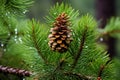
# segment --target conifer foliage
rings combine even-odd
[[[114,65],[115,59],[114,61],[110,59],[107,53],[101,46],[96,43],[100,35],[104,36],[104,34],[98,32],[96,20],[90,15],[88,14],[83,15],[79,15],[79,11],[74,10],[70,5],[62,3],[63,4],[58,4],[58,3],[49,10],[49,14],[46,18],[47,26],[46,23],[43,24],[38,21],[34,19],[30,20],[17,20],[18,16],[14,16],[17,14],[23,14],[23,12],[27,10],[26,9],[32,2],[32,0],[1,0],[6,4],[3,4],[7,7],[1,6],[0,8],[2,17],[0,17],[0,41],[1,45],[0,50],[1,53],[0,64],[6,66],[12,66],[10,67],[6,67],[0,66],[0,79],[9,80],[23,80],[24,77],[20,78],[21,75],[25,75],[29,76],[24,78],[27,80],[117,80],[115,74],[117,72],[115,68],[116,66]],[[109,27],[102,31],[104,32],[102,33],[113,32],[115,31],[111,31],[117,28],[115,27],[111,30],[109,25],[108,24]],[[16,14],[12,11],[15,10]],[[119,23],[119,19],[117,19],[116,22],[118,21]],[[6,15],[2,13],[7,13],[7,15]],[[8,73],[12,73],[14,75],[12,75]],[[59,54],[59,53],[63,53],[64,54]],[[8,16],[8,12],[10,12],[9,14]],[[28,70],[30,71],[25,71]]]

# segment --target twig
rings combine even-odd
[[[11,74],[19,76],[24,76],[29,77],[32,73],[32,72],[24,70],[13,68],[5,66],[0,65],[0,72],[7,74]]]
[[[103,80],[101,78],[103,71],[107,65],[111,60],[111,59],[107,61],[105,65],[101,65],[100,68],[99,72],[98,73],[98,80]]]
[[[79,59],[83,49],[86,37],[87,27],[86,28],[81,36],[82,36],[81,42],[79,43],[81,43],[77,54],[75,57],[72,67],[72,69],[74,69],[78,61],[78,59]]]
[[[71,75],[79,77],[79,79],[90,80],[94,78],[90,76],[86,76],[79,73],[76,73],[68,72],[63,73],[66,75]]]
[[[34,42],[35,46],[35,48],[36,48],[38,53],[42,59],[43,59],[46,64],[47,62],[47,60],[46,59],[41,52],[37,43],[35,33],[35,27],[33,23],[32,25],[32,38]]]
[[[65,61],[64,59],[61,59],[59,63],[54,71],[54,72],[59,69],[61,69]]]
[[[111,30],[113,31],[104,32],[102,33],[103,37],[105,35],[110,35],[112,33],[120,33],[120,30]]]
[[[55,80],[54,77],[55,72],[61,69],[65,61],[64,59],[61,59],[59,63],[53,72],[49,75],[50,79],[51,80]]]

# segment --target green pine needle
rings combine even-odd
[[[47,21],[51,27],[44,25],[33,19],[34,20],[27,20],[23,22],[20,21],[19,24],[13,17],[14,14],[16,14],[24,12],[27,8],[32,2],[32,0],[1,0],[1,2],[3,2],[0,7],[2,16],[0,18],[0,38],[2,39],[8,37],[9,32],[10,34],[10,38],[7,45],[5,49],[6,49],[5,53],[1,59],[0,58],[0,63],[4,65],[7,65],[15,67],[21,67],[25,69],[27,69],[34,72],[33,76],[27,79],[28,80],[38,79],[43,80],[96,80],[99,75],[103,80],[112,80],[115,78],[114,65],[113,67],[114,64],[110,59],[107,54],[108,53],[96,43],[96,39],[98,38],[97,23],[96,21],[91,15],[87,14],[80,17],[78,17],[79,15],[78,11],[75,11],[70,5],[62,3],[63,4],[58,4],[58,3],[50,9],[49,14],[46,18]],[[73,40],[69,47],[68,51],[61,54],[57,52],[52,51],[48,45],[48,37],[49,31],[59,14],[63,13],[64,11],[69,17],[69,19],[72,24],[71,28],[72,30],[72,34]],[[109,27],[104,28],[106,29],[104,30],[109,32],[113,30],[116,30],[119,24],[119,20],[118,18],[116,19],[111,19],[110,25],[106,25]],[[16,28],[18,32],[16,34],[15,32]],[[14,13],[9,17],[8,15],[12,14],[10,13]],[[112,28],[111,29],[112,26],[116,26]],[[3,13],[7,13],[8,14],[3,14]],[[0,40],[3,41],[5,40]]]
[[[64,12],[65,13],[69,16],[69,19],[72,24],[72,25],[76,22],[74,22],[76,18],[77,18],[79,14],[77,10],[76,12],[70,5],[62,3],[61,4],[57,3],[55,6],[51,7],[51,9],[49,11],[49,16],[46,16],[46,21],[51,27],[55,21],[55,20],[58,16],[60,14]]]
[[[109,22],[107,24],[104,30],[103,31],[103,35],[108,35],[113,37],[120,38],[119,34],[120,36],[120,18],[119,17],[117,18],[111,18]]]
[[[45,56],[44,58],[42,51],[41,53],[41,48],[43,45],[45,41],[46,39],[47,41],[47,39],[46,35],[48,31],[47,28],[46,28],[42,25],[40,25],[40,23],[35,21],[34,18],[32,21],[28,21],[28,24],[26,29],[24,38],[23,39],[24,44],[27,46],[35,48],[38,53],[42,58],[46,63],[46,61]]]
[[[5,14],[7,14],[11,13],[15,15],[18,14],[25,14],[23,13],[27,12],[27,8],[30,7],[33,2],[33,0],[1,0],[0,2],[0,6],[1,12],[5,12]]]

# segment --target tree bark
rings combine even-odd
[[[96,17],[98,21],[100,21],[99,29],[100,28],[104,28],[107,22],[107,20],[109,20],[113,15],[114,17],[116,12],[114,11],[116,11],[115,8],[116,10],[115,5],[115,0],[96,0]],[[109,37],[107,42],[106,43],[108,47],[108,52],[110,55],[110,57],[112,57],[116,54],[115,47],[115,39],[111,37]]]

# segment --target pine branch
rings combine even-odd
[[[100,33],[104,36],[108,35],[113,34],[117,33],[115,34],[120,33],[120,30],[113,30],[111,31]]]
[[[66,72],[63,74],[67,75],[71,75],[79,77],[79,79],[90,80],[94,78],[90,76],[86,76],[79,73],[79,74],[71,72]]]
[[[8,13],[13,13],[14,15],[19,14],[24,14],[27,10],[28,6],[29,8],[33,2],[33,0],[5,0],[3,4],[5,9],[4,11],[6,11]]]
[[[11,38],[11,35],[14,35],[14,32],[10,29],[9,24],[11,23],[8,23],[3,17],[3,23],[5,27],[6,27],[10,34],[7,38],[5,44],[4,45],[4,49],[6,47],[8,43]],[[7,33],[7,35],[8,35],[8,34]]]
[[[109,62],[113,59],[111,59],[107,61],[105,65],[101,65],[100,68],[99,72],[98,73],[98,80],[102,80],[101,77],[104,69],[106,68],[107,64],[109,64]]]
[[[111,18],[104,29],[103,29],[101,34],[104,36],[108,36],[117,37],[118,39],[120,31],[120,26],[119,28],[120,24],[120,18],[119,17],[113,18],[115,17]]]
[[[67,14],[69,17],[70,22],[71,20],[71,25],[73,25],[76,18],[78,17],[79,13],[79,12],[74,10],[70,5],[62,3],[61,4],[57,3],[55,6],[51,7],[49,12],[49,16],[46,16],[46,20],[48,24],[52,27],[52,25],[59,14],[63,13],[63,12]]]
[[[52,74],[49,75],[50,79],[54,80],[54,74],[55,72],[60,70],[61,68],[62,70],[62,67],[65,61],[64,59],[61,59],[59,63],[56,67],[55,69],[52,73]]]
[[[5,26],[7,28],[8,32],[10,35],[6,34],[7,36],[4,46],[5,49],[6,47],[7,46],[9,41],[10,41],[11,37],[17,35],[15,36],[24,35],[24,33],[22,32],[17,32],[17,34],[15,34],[14,28],[12,28],[9,26],[11,23],[5,20],[9,18],[4,19],[3,17],[3,22],[4,26],[3,27]],[[13,25],[12,27],[14,27]],[[12,20],[11,19],[11,21],[12,21]],[[17,23],[16,24],[17,26]]]
[[[82,35],[82,38],[80,44],[81,42],[77,55],[75,57],[72,68],[73,70],[77,64],[78,60],[79,59],[81,54],[82,54],[82,52],[84,45],[86,37],[87,27],[86,27]]]
[[[93,79],[93,77],[80,74],[79,72],[79,74],[71,72],[63,72],[63,74],[67,76],[71,75],[74,76],[79,77],[79,79],[89,80]],[[55,69],[53,73],[56,73],[54,72],[57,71],[62,68],[63,65],[65,61],[64,59],[61,59],[59,64],[58,65]],[[52,78],[55,77],[53,75],[55,74],[52,74],[50,77]],[[53,76],[53,77],[52,77],[52,76]]]
[[[63,65],[65,61],[64,59],[61,59],[59,63],[54,71],[54,72],[62,68]]]
[[[42,59],[43,59],[46,64],[47,62],[47,60],[46,59],[41,52],[37,43],[37,39],[35,35],[35,27],[33,23],[32,24],[32,37],[34,44],[35,48],[36,48],[38,53]]]
[[[23,76],[24,78],[24,76],[28,77],[33,73],[29,71],[28,71],[15,68],[7,67],[9,66],[4,66],[0,65],[0,72],[8,74],[11,74],[19,76]]]

